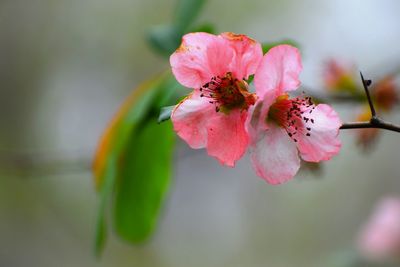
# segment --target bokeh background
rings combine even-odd
[[[367,153],[356,148],[353,131],[341,131],[343,146],[340,155],[324,165],[321,174],[301,173],[292,181],[282,186],[270,186],[255,175],[246,156],[234,169],[222,167],[202,151],[191,151],[186,144],[179,142],[175,154],[173,182],[155,234],[146,244],[132,246],[111,235],[102,258],[96,260],[93,251],[97,197],[93,185],[90,165],[98,139],[120,104],[136,85],[143,80],[168,67],[168,62],[151,51],[145,38],[147,30],[152,26],[169,22],[176,1],[102,0],[3,0],[0,4],[0,220],[0,266],[139,266],[160,267],[247,266],[296,267],[327,266],[341,260],[353,250],[357,233],[377,200],[387,194],[400,194],[399,134],[384,132],[375,148]],[[327,58],[336,57],[352,61],[371,79],[400,66],[400,2],[395,0],[371,1],[317,1],[209,0],[198,20],[214,22],[217,30],[247,34],[260,41],[274,41],[286,38],[295,39],[301,46],[304,59],[303,84],[319,89],[322,84],[322,64]],[[352,120],[357,106],[350,104],[336,104],[344,120]],[[400,116],[393,114],[386,118],[400,123]]]

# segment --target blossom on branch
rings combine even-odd
[[[236,161],[241,158],[250,145],[251,157],[257,174],[272,184],[279,184],[292,178],[297,172],[300,166],[300,158],[309,162],[328,160],[339,152],[341,145],[338,134],[341,122],[336,112],[329,105],[315,105],[309,97],[302,96],[291,99],[287,93],[298,88],[300,84],[299,77],[302,67],[299,50],[289,45],[280,45],[273,48],[263,57],[260,44],[246,36],[229,33],[214,35],[206,33],[191,33],[184,36],[181,45],[170,57],[173,74],[182,85],[193,88],[193,92],[172,109],[171,119],[176,133],[194,149],[206,148],[209,154],[219,160],[222,164],[233,167]],[[256,94],[249,92],[247,80],[254,74]]]
[[[355,74],[357,74],[355,66],[345,62],[334,59],[330,59],[325,63],[324,68],[323,77],[325,86],[332,92],[345,92],[353,94],[356,93],[359,89],[356,78]]]
[[[250,145],[252,162],[258,175],[271,184],[280,184],[294,177],[300,166],[300,156],[304,161],[317,162],[330,159],[339,152],[341,145],[338,135],[341,122],[336,112],[329,106],[325,104],[314,105],[310,97],[302,96],[294,98],[289,97],[288,92],[295,90],[300,86],[299,75],[302,69],[301,58],[298,49],[288,45],[280,45],[271,49],[263,58],[255,74],[254,80],[258,99],[255,105],[250,108],[251,116],[248,117],[247,126],[251,141]]]
[[[224,33],[217,35],[199,32],[186,34],[183,38],[180,47],[170,56],[170,62],[174,76],[182,85],[194,89],[192,93],[174,108],[171,117],[175,130],[180,137],[187,142],[189,146],[196,149],[207,148],[208,154],[218,159],[222,164],[233,167],[236,161],[242,157],[248,147],[249,137],[245,130],[245,122],[248,114],[247,110],[255,101],[255,95],[249,92],[246,80],[254,73],[262,57],[262,49],[259,43],[244,35],[239,35],[231,33]]]

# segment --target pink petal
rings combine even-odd
[[[199,95],[196,91],[187,97],[176,106],[171,115],[171,119],[174,125],[174,129],[179,136],[188,143],[189,146],[195,149],[202,148],[206,147],[207,141],[207,130],[206,126],[208,121],[208,117],[214,112],[215,113],[214,107],[203,98],[202,99]]]
[[[236,161],[242,157],[246,150],[249,142],[247,133],[244,126],[247,116],[247,111],[233,110],[228,114],[215,111],[215,106],[209,103],[205,98],[201,98],[197,90],[176,106],[171,116],[175,131],[183,140],[187,142],[190,147],[197,149],[206,147],[209,155],[218,159],[220,163],[228,166],[233,167]]]
[[[246,150],[249,142],[249,139],[244,126],[247,116],[247,111],[232,110],[228,115],[220,112],[214,112],[208,119],[207,131],[208,137],[207,150],[209,155],[216,157],[220,162],[222,164],[232,167],[234,166],[236,161],[242,157]]]
[[[252,144],[252,152],[251,159],[257,174],[269,183],[274,185],[286,182],[295,176],[300,166],[300,160],[295,143],[289,138],[285,130],[274,125],[275,124],[270,124],[267,131],[260,131],[255,143]]]
[[[245,35],[241,34],[235,34],[231,32],[225,32],[220,35],[227,40],[235,52],[232,64],[232,72],[235,77],[239,79],[248,79],[249,75],[254,74],[263,56],[262,49],[260,43],[259,43]]]
[[[184,86],[192,88],[198,88],[210,81],[213,76],[224,75],[229,71],[234,53],[233,49],[228,44],[227,40],[218,36],[201,32],[196,33],[190,33],[183,36],[181,46],[171,55],[170,60],[172,71],[178,81]]]
[[[307,127],[311,127],[310,136],[302,135],[298,135],[298,141],[297,145],[302,159],[306,161],[317,162],[324,160],[328,160],[338,153],[341,147],[341,143],[338,137],[339,129],[342,123],[337,113],[329,106],[325,104],[319,104],[307,117],[313,119],[314,123],[308,123]]]
[[[273,92],[271,91],[264,94],[263,99],[259,98],[255,104],[251,106],[248,111],[249,115],[246,121],[246,130],[250,136],[252,140],[257,140],[255,139],[259,136],[259,132],[265,131],[268,127],[267,128],[266,120],[270,106],[274,103],[276,99]]]
[[[269,50],[267,54],[265,54],[256,72],[254,79],[257,94],[261,97],[262,96],[269,91],[274,91],[276,97],[287,91],[291,91],[296,89],[300,86],[299,75],[302,69],[301,57],[298,49],[289,45],[279,45]]]

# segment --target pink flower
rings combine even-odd
[[[380,261],[385,260],[400,259],[400,199],[396,197],[387,197],[379,202],[373,214],[361,231],[358,242],[358,249],[367,259]]]
[[[324,104],[314,105],[310,97],[289,98],[287,92],[297,89],[300,85],[299,76],[302,69],[301,58],[298,50],[288,45],[280,45],[271,49],[263,58],[255,74],[254,80],[258,99],[255,105],[250,108],[251,116],[249,116],[246,125],[251,141],[250,145],[252,162],[257,174],[271,184],[279,184],[291,179],[297,172],[300,166],[300,156],[304,161],[315,162],[328,160],[339,152],[341,144],[338,138],[339,129],[341,122],[337,114],[330,106]]]
[[[174,76],[183,85],[195,90],[173,109],[171,117],[175,130],[180,137],[187,142],[190,147],[197,149],[205,147],[210,155],[218,159],[221,163],[232,167],[238,159],[242,157],[248,147],[249,139],[244,126],[248,114],[247,110],[255,101],[255,96],[248,91],[248,85],[245,80],[254,73],[262,57],[261,45],[255,41],[244,35],[238,35],[231,33],[223,33],[218,36],[202,32],[186,34],[183,38],[181,46],[171,55],[170,62]]]

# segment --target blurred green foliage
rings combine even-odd
[[[170,55],[179,45],[181,40],[182,32],[174,25],[160,25],[154,27],[149,30],[148,34],[148,38],[149,42],[155,51],[162,55],[166,57]]]
[[[119,179],[116,184],[114,210],[114,217],[115,227],[118,235],[127,240],[134,243],[144,241],[152,232],[157,219],[160,207],[168,187],[171,178],[173,147],[175,136],[171,128],[171,123],[156,124],[156,119],[153,118],[144,122],[140,127],[140,131],[136,131],[133,138],[131,138],[121,159]]]
[[[122,106],[103,136],[95,160],[94,170],[100,197],[95,245],[96,254],[100,255],[105,246],[107,231],[107,206],[111,206],[116,233],[123,239],[133,243],[141,242],[147,239],[154,229],[160,208],[164,199],[171,178],[173,147],[175,135],[172,130],[171,123],[157,124],[159,113],[163,106],[175,104],[178,100],[176,91],[180,86],[170,72],[159,76],[142,84],[127,100]],[[187,32],[192,31],[192,26],[206,0],[179,0],[171,24],[156,26],[149,30],[148,35],[149,44],[161,55],[168,56],[179,46],[182,36]],[[193,28],[197,31],[203,31],[210,32],[214,30],[212,24],[204,24]]]
[[[171,23],[169,24],[155,26],[148,31],[148,39],[149,43],[157,53],[167,57],[175,51],[180,45],[182,36],[186,33],[191,32],[206,32],[213,33],[214,29],[213,25],[208,23],[194,26],[193,25],[206,1],[204,0],[179,0]]]
[[[125,240],[135,243],[145,240],[152,232],[171,177],[171,167],[173,151],[174,135],[170,123],[157,124],[160,107],[177,102],[176,90],[182,86],[177,83],[170,72],[168,72],[146,82],[133,92],[116,116],[102,140],[99,147],[103,146],[103,150],[99,149],[96,157],[95,170],[98,187],[100,194],[96,239],[96,254],[100,255],[106,240],[107,226],[106,221],[107,207],[111,205],[113,217],[114,226],[118,235]]]
[[[200,12],[206,1],[204,0],[178,0],[177,6],[175,11],[173,20],[173,24],[183,32],[187,31],[192,27],[193,23],[198,16]]]

